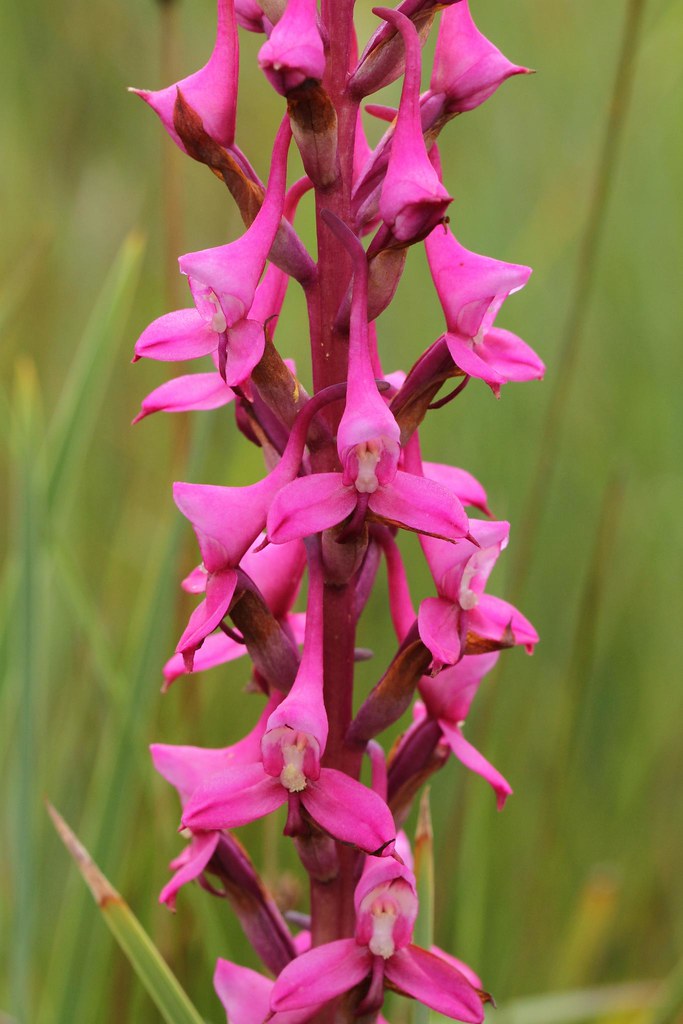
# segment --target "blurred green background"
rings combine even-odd
[[[534,659],[510,651],[475,703],[468,734],[510,780],[516,793],[500,816],[485,783],[452,764],[434,781],[432,795],[437,864],[436,941],[472,963],[502,1006],[496,1019],[522,1024],[596,1020],[600,995],[543,1004],[527,996],[666,979],[683,953],[681,670],[683,540],[681,524],[681,304],[683,12],[675,0],[648,0],[640,28],[619,158],[606,199],[602,245],[587,270],[593,294],[581,307],[575,369],[561,357],[629,3],[551,4],[533,0],[491,5],[472,0],[477,23],[511,59],[537,69],[537,76],[511,80],[488,104],[450,124],[441,139],[455,233],[468,248],[536,268],[528,287],[509,301],[498,320],[533,344],[549,366],[545,383],[506,386],[500,403],[476,380],[456,403],[432,414],[424,429],[425,455],[467,467],[485,483],[495,515],[512,521],[511,545],[492,578],[491,591],[516,600],[543,637]],[[248,670],[242,665],[181,682],[162,700],[159,672],[191,607],[177,581],[196,556],[192,536],[170,499],[172,479],[235,483],[259,477],[259,457],[235,431],[230,411],[151,419],[130,429],[141,398],[166,377],[162,364],[129,365],[134,340],[151,319],[186,300],[182,281],[169,285],[163,177],[176,181],[181,221],[169,243],[181,252],[220,244],[241,230],[229,196],[209,173],[165,144],[159,123],[125,86],[160,87],[201,65],[213,45],[214,9],[210,0],[179,0],[166,10],[176,27],[162,31],[159,5],[141,0],[39,0],[0,8],[0,66],[4,85],[0,313],[7,557],[2,576],[0,751],[3,793],[0,862],[0,1020],[42,1024],[158,1020],[158,1016],[107,931],[44,813],[44,795],[56,804],[146,925],[207,1020],[223,1019],[210,980],[218,954],[254,965],[228,907],[194,887],[182,892],[175,918],[155,902],[178,849],[176,795],[152,770],[146,747],[152,741],[224,745],[237,739],[257,712],[240,694]],[[405,369],[443,327],[421,252],[412,254],[395,303],[379,322],[384,366]],[[264,176],[281,107],[254,66],[259,39],[244,34],[238,140]],[[363,688],[375,681],[393,650],[382,575],[359,635],[377,654],[360,672]],[[302,297],[292,287],[276,337],[281,351],[296,358],[304,381],[309,381]],[[283,842],[273,854],[273,826],[244,829],[248,845],[271,878],[285,867],[290,894],[303,882]],[[628,989],[623,1014],[608,997],[601,1021],[651,1021],[657,985]],[[533,514],[529,496],[553,401],[560,425]],[[413,537],[404,541],[416,601],[430,592]],[[362,38],[372,29],[371,3],[361,0],[357,11]],[[311,209],[304,203],[302,233],[311,240]]]

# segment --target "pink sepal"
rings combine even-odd
[[[469,965],[436,946],[432,946],[430,951],[437,956],[458,970],[475,988],[482,989],[483,985],[481,978],[476,973]]]
[[[131,89],[154,109],[171,138],[186,153],[185,147],[174,126],[174,110],[179,90],[188,105],[198,113],[208,134],[217,142],[228,149],[234,142],[239,60],[238,43],[233,0],[218,0],[216,40],[212,54],[207,64],[198,71],[170,86],[157,91]]]
[[[455,495],[434,481],[398,470],[392,484],[381,487],[370,496],[369,507],[379,517],[410,530],[452,541],[465,537],[469,529],[469,520],[460,502]]]
[[[456,495],[463,505],[470,505],[490,516],[486,491],[473,475],[463,469],[436,463],[422,462],[423,470],[426,477],[435,481]]]
[[[468,1024],[479,1024],[484,1018],[482,1001],[477,991],[458,970],[434,954],[414,945],[410,945],[399,950],[385,962],[386,977],[399,991],[414,998],[440,1013]]]
[[[159,896],[159,902],[167,905],[169,909],[174,910],[177,894],[182,887],[197,878],[208,864],[215,850],[219,840],[219,833],[201,833],[193,835],[190,843],[180,856],[173,861],[171,866],[176,869],[174,875],[164,887]]]
[[[195,608],[177,645],[176,652],[189,656],[190,664],[194,651],[219,624],[227,613],[236,587],[237,575],[234,569],[225,569],[208,575],[206,591],[206,598]]]
[[[229,1024],[262,1024],[266,1020],[271,1024],[302,1024],[310,1019],[319,1007],[302,1010],[270,1014],[270,998],[274,984],[272,980],[248,968],[241,966],[219,958],[214,975],[214,987],[225,1010]]]
[[[268,539],[275,543],[282,543],[305,537],[329,528],[344,520],[355,508],[357,497],[356,488],[343,486],[340,473],[319,473],[314,475],[297,478],[282,489],[275,497],[268,514],[267,527]]]
[[[360,946],[353,938],[337,940],[314,948],[298,957],[287,965],[276,980],[271,996],[271,1010],[278,1011],[304,1009],[326,1002],[351,989],[370,973],[373,958],[367,947]]]
[[[535,646],[539,641],[539,636],[533,626],[513,605],[493,595],[483,594],[480,599],[478,605],[469,613],[468,626],[474,633],[489,639],[500,640],[509,626],[512,630],[515,644],[524,645],[528,653],[532,654]]]
[[[507,297],[524,286],[532,273],[529,267],[507,263],[469,251],[457,241],[449,229],[439,226],[430,234],[425,243],[430,269],[449,330],[460,336],[481,341],[491,327],[500,308]]]
[[[421,640],[432,654],[434,668],[438,670],[444,665],[454,665],[460,657],[461,647],[459,632],[459,607],[450,601],[440,598],[427,598],[421,603],[418,613],[418,628]]]
[[[192,669],[194,673],[207,670],[230,662],[246,655],[248,650],[245,645],[236,642],[222,632],[207,635],[202,645],[194,656]],[[188,673],[182,653],[176,653],[166,663],[163,668],[164,684],[164,690],[168,689],[174,681],[183,675]]]
[[[164,361],[183,361],[210,354],[217,346],[218,334],[196,308],[174,311],[157,318],[142,332],[135,345],[135,360],[144,357]]]
[[[385,856],[392,853],[396,832],[393,818],[385,802],[374,792],[341,771],[329,768],[321,768],[319,780],[310,782],[301,794],[302,802],[313,819],[326,831],[340,841],[354,845],[369,854]]]
[[[152,413],[162,411],[167,413],[214,409],[226,405],[235,398],[232,388],[228,387],[217,372],[184,375],[168,381],[154,390],[143,399],[140,412],[132,422],[136,423]]]
[[[438,37],[429,92],[445,95],[448,113],[462,113],[473,109],[488,99],[507,78],[517,74],[529,73],[529,69],[512,64],[476,27],[469,11],[468,0],[461,0],[443,13]]]
[[[488,762],[478,750],[464,738],[460,726],[444,720],[439,720],[443,735],[456,758],[466,767],[486,780],[495,792],[498,810],[502,810],[508,797],[512,792],[511,786],[498,770]]]
[[[199,830],[206,831],[235,828],[249,823],[275,810],[287,801],[287,792],[278,780],[265,774],[261,762],[252,764],[238,765],[225,772],[213,776],[196,789],[185,808],[182,819],[182,825],[195,831]]]

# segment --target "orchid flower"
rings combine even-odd
[[[265,339],[263,322],[250,316],[259,282],[283,215],[287,154],[292,132],[286,117],[282,123],[275,143],[268,185],[262,205],[250,228],[237,240],[229,244],[183,256],[179,261],[181,271],[188,277],[196,308],[177,311],[158,318],[141,335],[135,347],[136,359],[145,356],[167,360],[185,360],[217,352],[219,372],[227,385],[237,386],[246,381],[263,354]]]
[[[239,62],[239,57],[234,0],[218,0],[216,40],[212,54],[207,64],[200,70],[170,86],[158,91],[131,89],[134,93],[142,98],[156,112],[173,141],[185,152],[187,151],[174,126],[174,110],[179,93],[200,117],[207,133],[224,148],[231,148],[234,142]]]
[[[331,219],[327,222],[344,239],[354,258],[354,279],[350,329],[349,372],[346,406],[338,429],[337,446],[342,472],[319,473],[294,480],[275,497],[268,518],[268,537],[272,542],[280,543],[330,528],[351,516],[352,528],[359,528],[368,513],[374,518],[414,531],[455,541],[467,535],[468,521],[460,501],[435,482],[398,470],[400,429],[393,415],[377,390],[368,347],[367,305],[367,264],[362,246],[356,237],[340,223]]]
[[[299,470],[309,424],[324,403],[330,400],[329,394],[321,393],[307,403],[298,415],[280,463],[262,480],[248,487],[231,487],[183,483],[174,484],[174,498],[179,509],[191,521],[197,536],[206,573],[205,598],[192,614],[176,649],[185,659],[188,669],[192,667],[194,652],[221,622],[228,610],[237,584],[237,566],[264,527],[271,503],[286,483],[294,478]]]
[[[484,593],[487,580],[501,551],[507,544],[510,525],[506,522],[470,520],[471,539],[460,542],[456,547],[425,537],[421,541],[439,596],[425,599],[419,607],[418,624],[420,637],[433,656],[433,667],[436,672],[445,665],[455,665],[467,650],[468,635],[496,643],[523,644],[530,654],[538,640],[537,633],[525,617],[511,605],[500,599]]]
[[[275,90],[284,96],[308,80],[322,80],[325,68],[325,60],[323,44],[317,25],[317,0],[289,0],[282,16],[261,48],[258,57],[259,65]]]
[[[508,782],[463,735],[463,728],[472,702],[482,680],[494,667],[499,657],[499,651],[486,654],[465,656],[456,666],[444,669],[436,678],[423,677],[418,685],[424,704],[417,704],[415,711],[416,721],[421,722],[426,716],[438,722],[442,741],[446,743],[456,758],[466,767],[486,780],[495,792],[499,811],[503,807],[512,790]]]
[[[255,583],[274,617],[297,644],[303,643],[304,614],[290,612],[299,588],[305,560],[305,548],[299,540],[283,545],[271,545],[260,551],[265,536],[261,534],[241,561],[240,567]],[[192,671],[197,672],[219,666],[240,658],[247,654],[246,646],[220,631],[206,637],[202,646],[194,655]],[[181,653],[175,653],[163,668],[164,691],[180,676],[187,673],[186,661]],[[199,566],[183,582],[183,589],[190,593],[205,593],[208,575],[204,567]]]
[[[268,701],[254,729],[236,744],[220,749],[152,744],[150,750],[156,770],[177,789],[183,808],[187,803],[194,790],[209,777],[231,765],[250,764],[258,758],[261,741],[269,715],[276,706],[279,698],[277,694]],[[209,863],[216,850],[220,836],[218,832],[211,833],[198,831],[192,833],[189,844],[181,854],[171,862],[170,868],[175,872],[172,878],[164,887],[158,900],[174,910],[178,890],[201,875]]]
[[[418,907],[415,880],[411,871],[393,857],[368,864],[355,891],[356,926],[355,937],[337,940],[314,948],[291,961],[279,975],[272,990],[270,1006],[275,1013],[303,1010],[329,1001],[369,979],[368,989],[359,1008],[360,1013],[376,1012],[382,1005],[385,984],[400,993],[414,998],[440,1013],[460,1021],[477,1023],[483,1020],[482,1005],[489,997],[471,984],[459,970],[440,956],[411,944],[412,933]]]
[[[528,267],[507,263],[477,254],[465,249],[446,227],[438,227],[430,234],[425,243],[431,274],[446,318],[447,332],[443,337],[453,361],[467,375],[483,379],[498,396],[502,384],[511,381],[523,381],[542,378],[545,369],[543,363],[528,345],[510,332],[492,327],[496,317],[507,296],[523,288],[532,272]]]
[[[426,237],[432,229],[444,219],[446,210],[452,200],[443,186],[437,173],[429,160],[422,132],[419,102],[421,59],[419,42],[416,31],[411,21],[399,12],[383,8],[377,8],[373,11],[401,32],[406,49],[406,71],[391,152],[382,188],[379,206],[380,215],[397,240],[404,243],[411,243]]]
[[[393,849],[395,830],[390,812],[382,798],[340,770],[320,767],[328,736],[328,724],[322,692],[323,651],[322,636],[323,573],[317,556],[310,559],[309,597],[303,658],[296,679],[289,693],[269,717],[261,743],[261,760],[257,763],[244,764],[213,777],[195,791],[183,814],[183,825],[194,830],[210,831],[237,827],[264,816],[284,804],[288,805],[287,835],[299,834],[303,828],[302,809],[325,831],[340,841],[352,844],[374,856],[387,856]]]

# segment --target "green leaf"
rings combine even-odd
[[[93,426],[101,410],[101,400],[117,350],[119,338],[125,326],[134,296],[141,265],[144,243],[138,232],[132,232],[124,241],[94,307],[62,392],[49,432],[49,500],[64,503],[74,491],[73,484],[93,432]]]
[[[111,885],[58,812],[48,803],[48,810],[59,835],[75,862],[115,938],[167,1024],[203,1024],[202,1019],[148,935],[123,898]]]

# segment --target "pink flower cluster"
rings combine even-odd
[[[182,583],[187,592],[201,596],[164,671],[165,689],[181,676],[250,656],[256,723],[248,735],[221,749],[154,744],[154,766],[179,792],[186,845],[160,898],[173,909],[179,890],[191,880],[231,902],[252,945],[275,980],[221,959],[215,986],[232,1023],[379,1020],[386,986],[459,1021],[479,1022],[488,997],[473,970],[443,951],[411,943],[418,902],[409,843],[402,828],[420,785],[449,755],[490,783],[501,809],[512,788],[463,734],[472,700],[503,649],[521,644],[530,654],[539,637],[517,608],[486,592],[489,576],[508,540],[509,524],[492,519],[483,486],[464,470],[422,460],[418,429],[427,412],[457,397],[472,377],[485,382],[497,397],[504,383],[541,378],[545,367],[531,348],[495,321],[507,297],[525,285],[531,269],[470,252],[447,226],[458,210],[443,180],[437,140],[448,121],[486,101],[507,78],[527,70],[512,64],[476,29],[466,0],[405,0],[395,9],[375,8],[379,26],[361,51],[356,39],[352,1],[280,0],[219,0],[215,48],[203,69],[158,92],[138,91],[179,147],[225,182],[245,222],[245,233],[227,244],[179,257],[194,304],[156,319],[137,340],[134,359],[203,360],[207,368],[168,380],[143,400],[138,420],[152,413],[214,409],[232,403],[238,430],[262,449],[266,471],[261,481],[243,486],[178,482],[174,500],[195,531],[202,562]],[[378,318],[398,289],[410,247],[423,244],[444,317],[445,331],[421,352],[408,373],[383,371]],[[286,103],[265,188],[235,140],[239,60],[238,27],[265,36],[257,60],[269,85]],[[279,810],[310,881],[310,912],[296,916],[302,930],[295,936],[233,830]],[[383,559],[386,563],[397,652],[362,705],[354,712],[355,631]],[[290,277],[303,289],[309,316],[313,392],[310,397],[273,339]],[[400,530],[416,534],[434,582],[415,613],[396,536]],[[399,110],[368,104],[366,110],[390,123],[374,150],[365,137],[360,109],[366,97],[403,76]],[[293,227],[298,203],[312,189],[319,237],[315,260]],[[375,738],[412,706],[412,721],[387,757]],[[430,31],[438,32],[429,89],[421,94],[422,46]],[[287,187],[293,137],[304,175]],[[305,571],[308,579],[306,613],[293,612]],[[359,781],[364,757],[370,761],[371,785]],[[450,379],[458,385],[443,400],[434,397]]]

